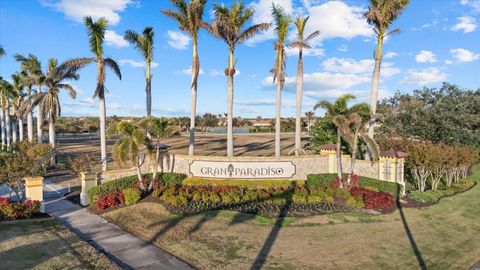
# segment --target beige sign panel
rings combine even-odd
[[[194,160],[190,165],[190,172],[193,177],[214,178],[249,179],[269,179],[292,178],[296,171],[295,165],[290,161],[206,161]]]

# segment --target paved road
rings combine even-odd
[[[101,217],[88,212],[86,208],[74,204],[60,196],[61,191],[55,191],[59,187],[49,182],[48,186],[54,190],[48,192],[59,192],[55,198],[46,199],[46,203],[45,207],[47,213],[64,224],[86,241],[109,256],[113,260],[119,264],[123,269],[196,269],[163,250],[123,230],[114,224],[110,223]]]

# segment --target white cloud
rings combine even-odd
[[[451,49],[450,52],[455,59],[460,62],[470,62],[475,60],[480,59],[480,54],[475,54],[475,53],[465,49],[461,48],[457,48],[455,49]]]
[[[242,100],[234,101],[236,105],[256,106],[275,106],[276,104],[276,99],[274,98],[262,98],[264,99],[252,100]],[[295,107],[296,104],[294,99],[282,99],[282,106],[287,107]]]
[[[474,31],[477,27],[477,23],[475,18],[470,16],[462,16],[456,19],[459,21],[459,22],[450,29],[453,31],[463,31],[463,33],[469,33]]]
[[[125,10],[128,5],[133,2],[130,0],[57,0],[41,0],[42,5],[51,7],[57,11],[64,13],[65,17],[76,22],[81,22],[85,16],[91,16],[95,21],[101,17],[105,17],[111,25],[117,25],[120,21],[120,17],[119,13]]]
[[[439,24],[440,21],[436,19],[434,20],[430,23],[428,23],[424,24],[419,27],[413,28],[410,30],[416,31],[428,28],[433,27]]]
[[[189,75],[190,77],[192,74],[192,66],[189,67],[180,71],[174,72],[177,74]],[[200,68],[199,75],[205,74],[204,70]]]
[[[448,65],[453,64],[453,61],[449,60],[448,60],[443,61],[446,62],[444,63]]]
[[[143,62],[138,61],[130,59],[120,59],[119,61],[118,59],[118,64],[122,66],[127,65],[129,65],[134,68],[142,68],[146,67],[146,64]],[[152,68],[154,68],[158,67],[159,64],[156,62],[152,62],[151,65]]]
[[[419,54],[417,54],[415,58],[416,62],[423,63],[433,63],[437,62],[436,56],[433,52],[425,50],[421,50]]]
[[[432,67],[430,68],[418,70],[416,69],[411,69],[407,71],[407,75],[401,82],[401,83],[406,84],[411,84],[424,85],[434,83],[442,82],[446,80],[447,79],[447,75],[446,74],[441,72],[438,68]]]
[[[460,4],[464,6],[468,6],[472,8],[474,12],[480,12],[480,0],[460,0]]]
[[[398,56],[399,55],[395,52],[388,52],[385,54],[385,58],[388,59],[390,59]]]
[[[190,43],[191,38],[187,35],[181,32],[177,31],[170,31],[170,29],[167,33],[168,37],[168,45],[176,49],[183,50],[187,49],[187,48]]]
[[[129,45],[129,43],[125,40],[124,40],[123,36],[119,35],[115,32],[111,30],[106,30],[105,33],[105,41],[107,45],[115,47],[128,47]]]
[[[353,74],[358,74],[367,75],[373,73],[374,64],[374,60],[368,59],[357,60],[345,58],[341,58],[333,57],[325,60],[322,64],[323,68],[327,71],[333,72],[337,72]],[[389,77],[400,73],[400,69],[393,66],[393,63],[389,62],[383,62],[382,64],[381,77]]]

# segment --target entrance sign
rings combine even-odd
[[[189,166],[190,174],[195,177],[210,178],[216,178],[245,179],[253,179],[292,178],[296,171],[295,165],[290,161],[208,161],[194,160]]]

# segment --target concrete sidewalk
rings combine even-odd
[[[124,269],[194,269],[193,267],[155,246],[123,230],[114,224],[108,222],[100,216],[89,213],[86,208],[81,207],[61,198],[47,201],[45,206],[47,213],[64,224],[86,241],[93,245],[98,249],[104,252]]]

